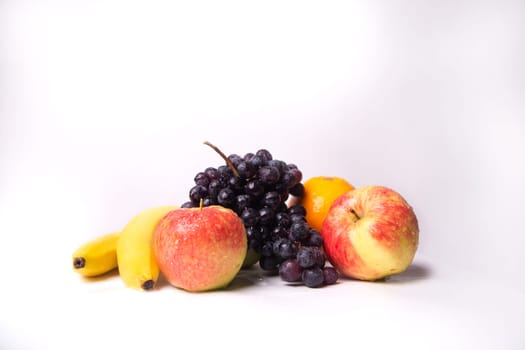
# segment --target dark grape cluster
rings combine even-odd
[[[302,282],[310,288],[335,283],[338,278],[336,270],[331,267],[325,267],[325,257],[322,249],[323,241],[319,232],[307,225],[305,207],[298,205],[289,207],[285,204],[290,195],[299,197],[304,194],[301,172],[296,165],[279,160],[274,159],[269,151],[261,149],[254,153],[248,153],[243,156],[231,153],[227,158],[227,164],[217,167],[208,167],[194,177],[195,186],[189,190],[189,201],[185,202],[181,207],[198,207],[202,202],[202,206],[220,205],[231,209],[236,212],[245,225],[249,247],[260,255],[259,264],[262,269],[273,274],[279,274],[285,282]]]

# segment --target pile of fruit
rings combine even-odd
[[[295,164],[275,159],[269,151],[261,149],[254,153],[225,155],[212,144],[205,142],[224,158],[225,164],[217,167],[208,167],[194,177],[195,185],[189,191],[189,200],[180,206],[166,206],[148,209],[131,220],[121,232],[108,234],[82,246],[73,255],[73,269],[84,276],[96,276],[117,268],[122,279],[127,286],[144,290],[153,289],[160,273],[174,286],[189,291],[204,291],[225,287],[233,280],[240,270],[256,264],[269,275],[279,275],[284,282],[314,287],[336,284],[340,275],[363,280],[376,280],[405,270],[412,261],[418,244],[419,230],[416,217],[411,207],[397,192],[382,186],[367,186],[356,189],[344,179],[336,177],[313,177],[303,184],[301,171]]]

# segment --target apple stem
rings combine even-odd
[[[199,207],[200,210],[202,210],[203,206],[203,198],[200,198]]]
[[[356,211],[352,209],[351,212],[357,219],[358,221],[360,218],[360,216],[355,212]]]
[[[219,148],[207,141],[205,141],[204,144],[210,147],[220,155],[225,161],[227,165],[233,172],[236,177],[239,177],[239,174],[233,163],[231,161]]]

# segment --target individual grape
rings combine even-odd
[[[285,172],[288,171],[288,168],[285,162],[284,162],[280,160],[272,159],[266,163],[268,164],[266,165],[277,168],[280,174],[280,175],[284,175]]]
[[[261,234],[262,240],[267,241],[272,239],[272,231],[268,226],[262,225],[258,225],[259,229],[261,232]]]
[[[273,251],[274,255],[275,255],[282,259],[287,259],[295,257],[297,253],[297,247],[293,242],[288,239],[284,238],[279,238],[281,239],[276,240],[273,245]]]
[[[298,262],[301,267],[305,268],[309,268],[315,265],[316,263],[316,257],[314,252],[312,248],[310,247],[302,247],[298,250],[296,258]]]
[[[283,212],[278,212],[276,215],[276,220],[278,227],[284,228],[285,229],[289,228],[292,222],[289,215],[287,213]]]
[[[290,238],[295,241],[302,241],[308,239],[309,235],[309,230],[308,226],[306,222],[294,222],[290,227]]]
[[[281,243],[282,242],[287,238],[281,237],[279,237],[274,240],[272,245],[273,253],[276,255],[278,255],[279,247]]]
[[[310,233],[310,236],[307,241],[306,239],[305,245],[310,246],[321,247],[323,244],[323,239],[320,233],[316,229],[312,228],[309,229]]]
[[[282,280],[289,282],[296,282],[300,281],[302,277],[303,269],[298,263],[296,259],[289,259],[282,262],[279,267],[279,274]]]
[[[289,171],[293,174],[296,179],[297,184],[298,183],[302,181],[302,173],[297,167],[293,168],[290,168],[290,165],[288,165],[289,169]]]
[[[273,221],[275,216],[274,217],[274,212],[271,208],[265,207],[264,207],[259,210],[259,221],[261,225],[268,225],[272,224]]]
[[[211,180],[217,180],[218,178],[218,173],[216,168],[212,167],[207,167],[204,172],[208,177]]]
[[[261,255],[264,256],[272,256],[273,254],[273,246],[272,242],[264,242],[261,248]]]
[[[243,158],[236,154],[230,154],[228,157],[229,161],[230,160],[236,169],[238,165],[239,165],[239,163],[243,161]]]
[[[324,281],[324,277],[323,270],[320,268],[316,266],[309,268],[303,270],[302,275],[302,280],[304,284],[308,287],[313,288],[322,286]]]
[[[323,276],[324,284],[328,285],[335,284],[339,278],[339,274],[335,268],[331,267],[324,267],[323,270]]]
[[[264,188],[260,183],[259,181],[255,180],[250,180],[244,187],[245,192],[255,197],[261,196],[264,192]]]
[[[306,209],[301,205],[292,205],[288,210],[289,214],[292,215],[296,214],[305,217],[306,215]]]
[[[291,188],[290,189],[290,194],[297,197],[301,197],[303,196],[305,191],[304,186],[301,182],[297,183]]]
[[[281,203],[281,199],[278,192],[274,191],[270,191],[265,193],[262,200],[262,204],[267,207],[274,209],[276,209],[279,205]]]
[[[245,209],[243,208],[249,207],[252,203],[252,197],[249,195],[245,194],[241,194],[237,196],[236,195],[236,200],[235,207],[238,214],[241,213]]]
[[[219,181],[225,186],[227,185],[231,177],[234,176],[232,169],[230,168],[226,165],[222,165],[217,168],[218,176]]]
[[[195,176],[194,181],[196,185],[201,185],[206,187],[209,185],[210,181],[209,177],[203,172],[200,172]]]
[[[228,188],[225,188],[221,189],[217,197],[217,203],[225,207],[230,208],[234,205],[236,197],[234,191],[230,188],[226,187]]]
[[[267,272],[278,273],[278,267],[277,267],[280,261],[279,260],[276,256],[272,255],[270,256],[261,256],[259,263],[260,267]]]
[[[203,205],[204,207],[218,204],[216,198],[208,196],[203,199]]]
[[[312,249],[315,261],[315,265],[321,268],[325,267],[324,266],[326,261],[324,253],[322,252],[320,248],[316,247],[309,247]]]
[[[293,214],[289,216],[291,223],[292,224],[297,222],[301,222],[305,223],[306,221],[306,220],[305,216],[298,214]]]
[[[280,178],[280,174],[278,168],[265,165],[267,166],[263,166],[258,170],[257,174],[262,184],[266,186],[272,185],[276,184],[279,180]]]
[[[280,183],[275,184],[274,190],[281,195],[281,198],[284,203],[288,197],[289,192],[289,188],[285,183],[281,182],[278,182]]]
[[[241,213],[240,217],[242,220],[245,226],[252,226],[257,224],[258,220],[258,212],[256,209],[249,207],[245,207]]]
[[[194,204],[199,204],[201,199],[202,199],[208,195],[208,189],[205,187],[201,185],[195,185],[194,187],[190,189],[189,197]]]
[[[274,239],[281,238],[287,238],[288,236],[288,232],[285,228],[277,226],[275,227],[274,227],[272,232],[272,236]]]
[[[241,161],[236,168],[240,176],[245,179],[248,179],[252,177],[256,174],[256,168],[254,168],[252,164],[248,161]]]
[[[273,159],[272,155],[271,154],[268,150],[264,149],[260,149],[254,154],[257,156],[263,159],[264,163],[266,163]]]
[[[191,208],[195,206],[191,201],[188,201],[184,203],[181,206],[181,208]]]
[[[229,187],[237,193],[242,193],[244,188],[245,183],[244,180],[239,177],[235,176],[231,176],[228,182],[228,187]]]
[[[210,183],[208,186],[208,192],[210,197],[217,197],[220,191],[223,187],[219,181],[220,180],[215,179],[213,181],[212,179]]]
[[[298,183],[296,178],[293,172],[289,171],[287,171],[282,175],[281,179],[281,183],[287,188],[285,189],[289,189],[291,188]]]
[[[254,249],[259,250],[260,248],[262,237],[262,233],[258,226],[247,226],[246,228],[246,232],[248,240],[249,246]]]
[[[264,161],[260,156],[256,155],[255,155],[248,160],[248,161],[252,167],[252,168],[257,169],[262,166],[264,165]]]
[[[243,156],[243,158],[246,162],[247,161],[251,159],[254,155],[254,153],[249,152],[247,153]]]

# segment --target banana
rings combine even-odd
[[[121,278],[126,286],[135,289],[149,290],[154,288],[159,275],[159,268],[153,251],[152,242],[152,236],[159,222],[168,212],[179,207],[176,206],[161,206],[145,210],[134,217],[125,227],[122,231],[117,246],[117,257],[119,272]]]
[[[120,232],[115,232],[104,235],[86,243],[79,247],[73,254],[73,267],[74,271],[85,277],[91,277],[101,275],[114,269],[117,268],[117,261],[116,248]]]

